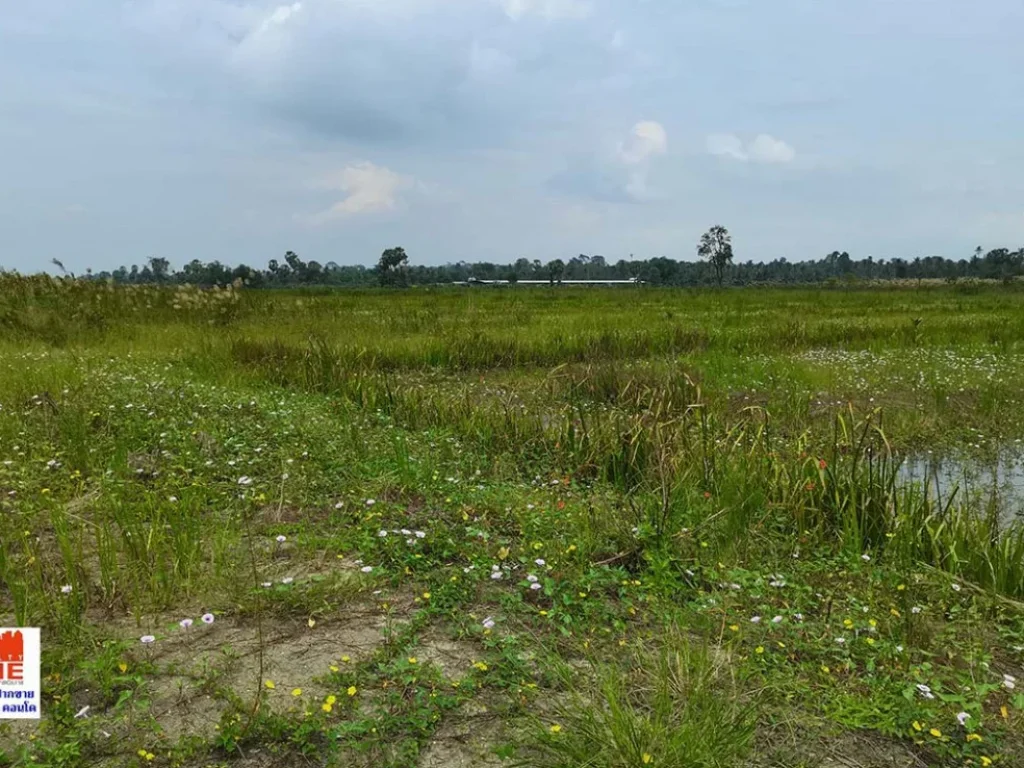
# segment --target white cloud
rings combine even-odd
[[[473,41],[469,55],[469,70],[471,75],[478,80],[489,80],[501,78],[515,72],[515,60],[510,56],[500,50],[482,45],[477,41]]]
[[[656,155],[664,154],[667,150],[667,134],[664,128],[658,121],[640,121],[634,125],[629,139],[619,146],[619,155],[622,161],[629,165],[637,165]]]
[[[745,145],[739,137],[733,134],[712,134],[707,137],[706,142],[707,151],[713,155],[730,158],[743,162],[752,162],[770,164],[790,163],[796,156],[795,150],[785,142],[766,134],[760,134],[751,141]]]
[[[529,15],[536,15],[549,20],[568,18],[573,19],[587,18],[593,9],[587,0],[499,0],[507,15],[510,19],[517,21]]]
[[[783,141],[765,134],[759,134],[747,147],[747,151],[751,159],[756,162],[767,163],[787,163],[792,161],[796,154],[794,149]]]
[[[310,223],[317,224],[356,215],[382,212],[395,209],[400,202],[399,193],[413,186],[414,179],[368,162],[361,162],[347,167],[323,184],[329,188],[339,190],[345,193],[345,197],[326,210],[311,216],[301,217]]]
[[[266,32],[272,28],[286,23],[288,19],[302,10],[302,2],[296,2],[290,5],[283,5],[278,7],[268,16],[263,20],[258,30],[260,34]]]

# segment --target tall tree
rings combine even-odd
[[[713,269],[719,286],[722,287],[725,268],[732,263],[733,255],[731,237],[726,228],[720,225],[715,225],[702,235],[697,251],[699,256],[709,262]]]
[[[382,286],[403,284],[404,272],[408,264],[408,257],[403,247],[394,247],[383,251],[377,266],[379,282]]]

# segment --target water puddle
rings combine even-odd
[[[901,481],[919,483],[931,497],[944,504],[955,490],[958,504],[971,500],[981,509],[986,510],[994,506],[999,511],[1001,520],[1006,524],[1014,520],[1024,521],[1024,457],[1017,454],[1007,454],[988,461],[966,458],[943,457],[919,454],[905,458],[900,470]]]

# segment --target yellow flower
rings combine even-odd
[[[872,628],[877,627],[877,621],[873,619],[869,619],[869,624]]]
[[[351,659],[348,655],[343,655],[340,660],[344,663],[348,663],[352,660]]]
[[[644,765],[650,764],[653,760],[653,756],[648,753],[643,753],[642,757],[642,761]]]
[[[936,738],[941,738],[942,734],[940,730],[935,728],[933,728],[929,730],[930,735]]]
[[[122,661],[118,665],[119,670],[123,673],[125,673],[126,672],[128,667],[127,663],[126,663]]]
[[[291,691],[292,696],[297,697],[301,696],[302,692],[301,688],[296,688]]]
[[[308,619],[307,624],[309,628],[313,628],[316,624],[316,620],[312,617]]]
[[[763,654],[765,650],[763,646],[759,646],[755,649],[755,653],[759,654]]]
[[[829,667],[823,665],[821,668],[822,672],[826,674],[830,674],[831,671]]]
[[[897,586],[897,591],[905,591],[906,587],[905,584],[901,584]]]
[[[472,664],[472,666],[480,671],[484,672],[488,670],[488,665],[481,661],[479,661]]]
[[[501,547],[498,552],[498,556],[499,560],[506,560],[510,553],[509,547]]]
[[[1007,707],[1004,705],[1000,707],[1000,713],[1002,717],[1004,720],[1008,720],[1008,712]]]
[[[739,626],[735,624],[729,626],[730,631],[737,632],[739,631]]]
[[[923,728],[923,727],[919,722],[915,720],[912,724],[912,725],[915,730],[920,732]]]
[[[576,545],[571,545],[566,549],[566,553],[569,554],[576,551],[577,548]]]
[[[981,764],[983,768],[987,768],[987,767],[992,765],[992,760],[988,757],[984,755],[980,756]]]
[[[431,597],[431,593],[429,592],[423,592],[422,596],[424,600],[429,600]]]
[[[348,696],[352,697],[356,695],[357,691],[357,687],[355,686],[350,686],[347,690],[346,692]]]
[[[551,726],[550,727],[549,729],[550,733],[555,734],[559,733],[562,729],[560,725],[556,724]]]
[[[410,665],[414,665],[418,663],[418,661],[416,657],[409,657],[407,661]]]
[[[276,687],[275,683],[271,680],[266,680],[264,684],[266,688],[270,689],[272,690],[276,688]]]
[[[154,760],[155,756],[154,754],[150,752],[146,752],[145,757],[145,761],[150,761]]]
[[[853,627],[853,621],[848,618],[843,621],[844,626],[848,629]]]
[[[327,704],[331,705],[335,704],[337,700],[335,696],[333,694],[328,696],[327,696],[325,700]]]
[[[895,608],[891,608],[890,610],[890,614],[895,617],[899,617],[901,616],[900,612],[896,609]]]
[[[326,702],[321,705],[321,708],[324,712],[329,713],[333,710],[333,705],[327,702]]]
[[[869,637],[865,639],[865,642],[869,645],[873,646],[875,643],[875,639],[870,637]]]
[[[978,741],[978,742],[982,741],[982,737],[976,733],[971,733],[966,735],[966,742]]]
[[[330,669],[331,672],[335,672],[335,673],[339,671],[339,668],[335,665],[330,665],[329,669]]]
[[[587,593],[583,592],[579,592],[578,595],[581,598],[585,598],[587,597]]]

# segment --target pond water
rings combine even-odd
[[[993,504],[1000,512],[1000,518],[1007,523],[1013,520],[1024,521],[1024,457],[1018,454],[1005,454],[987,461],[971,458],[942,457],[925,454],[905,457],[900,470],[901,479],[905,482],[916,482],[924,487],[929,495],[943,504],[955,490],[959,502],[968,498],[976,500],[983,510]]]

